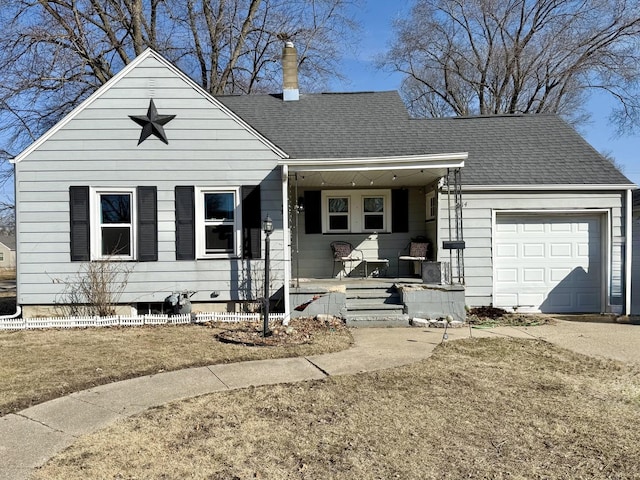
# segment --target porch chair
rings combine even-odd
[[[404,249],[399,252],[398,259],[397,276],[400,277],[400,267],[401,261],[410,261],[414,263],[414,274],[420,276],[421,272],[422,263],[428,260],[428,252],[429,244],[425,237],[416,237],[407,244]]]
[[[362,262],[364,258],[362,251],[353,247],[351,243],[343,241],[335,241],[330,244],[333,257],[333,264],[332,277],[335,277],[335,268],[337,263],[340,263],[341,269],[339,273],[345,272],[347,275],[346,266],[348,263],[352,265],[353,262]],[[359,253],[359,256],[355,255],[355,252]]]

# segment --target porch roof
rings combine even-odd
[[[446,175],[447,169],[463,167],[468,155],[465,151],[460,153],[385,157],[373,157],[337,159],[333,158],[306,160],[289,159],[278,162],[287,166],[289,174],[296,174],[298,186],[353,187],[357,186],[362,187],[423,186],[433,182]]]

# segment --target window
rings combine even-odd
[[[335,191],[322,191],[322,232],[329,233],[390,232],[390,190],[349,190],[348,195],[343,191]]]
[[[123,189],[103,190],[95,189],[92,198],[94,204],[92,220],[93,244],[92,259],[122,259],[126,260],[135,258],[135,217],[135,191],[131,189]]]
[[[328,197],[328,230],[338,232],[346,232],[350,230],[349,213],[349,197]]]
[[[86,186],[69,186],[70,243],[70,261],[87,261],[104,259],[133,260],[143,262],[158,261],[157,205],[157,186],[142,186],[127,188],[91,187]]]
[[[241,218],[238,189],[224,189],[218,190],[200,189],[197,199],[196,208],[196,223],[197,227],[196,246],[199,257],[224,257],[239,256],[240,238],[240,218]]]
[[[384,213],[385,209],[385,196],[363,196],[363,230],[368,231],[385,231],[385,217]]]
[[[132,213],[132,193],[101,193],[99,196],[99,205],[100,211],[99,215],[101,244],[100,247],[100,256],[124,256],[131,257],[132,253],[132,238],[133,234]]]
[[[436,198],[435,191],[431,191],[425,195],[426,203],[426,220],[432,220],[436,218],[437,208]]]

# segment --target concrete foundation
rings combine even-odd
[[[290,291],[291,311],[291,318],[306,317],[312,317],[318,315],[329,315],[340,318],[344,316],[346,309],[346,290],[343,286],[335,287],[312,286],[296,288]]]
[[[439,319],[451,316],[454,321],[464,322],[466,318],[465,299],[465,288],[461,285],[427,285],[429,284],[417,285],[399,285],[398,288],[403,302],[405,306],[405,312],[411,318],[417,317],[428,319]]]

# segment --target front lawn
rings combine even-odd
[[[310,355],[341,350],[350,347],[352,339],[347,329],[338,324],[306,320],[292,320],[293,332],[310,330],[310,343],[298,345],[283,344],[282,346],[256,347],[223,343],[216,338],[216,334],[224,329],[241,327],[237,325],[190,325],[41,330],[0,331],[0,416],[61,396],[98,385],[143,375],[197,366],[252,360]]]
[[[498,479],[637,478],[640,467],[640,377],[636,368],[583,356],[541,341],[506,339],[470,339],[446,343],[436,348],[433,357],[410,366],[359,375],[331,377],[326,380],[221,392],[156,408],[81,439],[35,474],[37,479],[135,478],[180,479],[448,479],[473,478]]]

